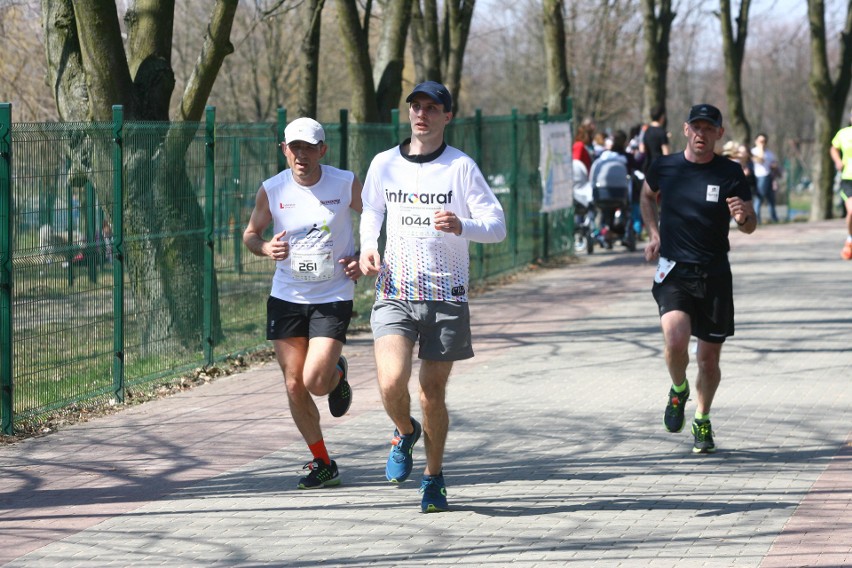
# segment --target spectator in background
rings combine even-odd
[[[592,143],[595,127],[594,122],[587,118],[579,125],[572,148],[572,158],[581,162],[585,165],[587,176],[590,170],[592,162],[592,158],[589,149],[592,148]]]
[[[593,137],[593,151],[592,160],[593,162],[599,158],[608,147],[608,140],[606,136],[603,132],[596,132]]]
[[[627,147],[627,151],[633,156],[636,161],[640,165],[644,163],[644,157],[642,156],[641,147],[644,127],[641,123],[632,127],[631,128],[629,134],[629,141]]]
[[[642,136],[640,147],[640,151],[643,158],[642,167],[642,171],[646,172],[653,161],[658,157],[662,155],[668,155],[670,151],[668,132],[665,130],[666,118],[665,109],[661,106],[656,106],[651,111],[651,121]]]
[[[754,164],[750,150],[747,145],[738,143],[736,155],[741,166],[754,199],[757,194],[756,177],[754,171]]]
[[[619,160],[627,166],[628,174],[632,174],[639,166],[632,154],[627,151],[627,135],[623,130],[618,130],[613,133],[612,137],[608,142],[608,149],[603,150],[599,158],[601,162],[612,159]],[[594,174],[590,177],[594,181]]]
[[[776,156],[767,146],[768,138],[765,133],[759,133],[755,139],[755,146],[751,150],[757,186],[757,197],[755,205],[755,211],[758,223],[761,223],[761,207],[764,202],[768,204],[771,222],[778,222],[776,208],[775,193],[778,187],[777,181],[780,177],[780,169]]]
[[[750,151],[746,145],[730,140],[723,145],[722,156],[728,158],[733,161],[738,163],[741,167],[745,176],[751,192],[752,198],[756,197],[756,180],[754,174],[752,161]]]
[[[628,187],[628,199],[638,203],[641,187],[634,183],[633,173],[638,170],[638,165],[633,156],[626,148],[628,142],[626,133],[618,129],[608,141],[609,148],[603,151],[598,159],[593,163],[590,178],[593,187]],[[608,234],[614,225],[616,208],[610,207],[600,207],[601,217],[601,230]],[[634,242],[633,226],[625,227],[623,241]],[[612,161],[622,164],[625,168],[612,168]]]

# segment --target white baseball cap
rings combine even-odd
[[[311,118],[303,117],[294,120],[288,124],[284,131],[285,143],[289,144],[295,141],[303,141],[312,144],[317,144],[324,142],[325,136],[324,130],[320,123]]]

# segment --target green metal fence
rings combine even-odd
[[[115,107],[113,123],[13,123],[11,104],[0,104],[0,434],[12,435],[15,424],[73,405],[123,401],[128,388],[264,347],[265,304],[274,264],[249,254],[242,244],[242,234],[261,182],[286,166],[278,146],[287,117],[282,109],[275,124],[216,124],[215,109],[208,107],[204,123],[124,123],[121,107]],[[483,118],[479,115],[454,120],[447,132],[448,142],[474,157],[504,206],[510,236],[498,245],[472,244],[471,284],[523,267],[534,260],[572,251],[573,214],[570,210],[540,214],[539,122],[570,120],[570,116],[519,115]],[[356,172],[363,179],[373,155],[405,139],[411,130],[395,113],[392,124],[349,124],[346,111],[341,111],[340,123],[325,125],[329,150],[324,161]],[[362,299],[355,311],[366,321],[373,292],[359,286]]]

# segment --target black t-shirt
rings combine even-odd
[[[679,262],[700,264],[710,268],[727,266],[727,253],[730,249],[728,237],[731,218],[726,199],[736,195],[746,202],[751,200],[751,192],[739,163],[717,156],[706,164],[689,163],[682,152],[661,157],[653,163],[646,176],[647,183],[652,190],[660,193],[660,255]]]
[[[643,171],[647,171],[651,163],[658,157],[662,155],[662,146],[668,144],[668,138],[666,130],[662,127],[658,126],[649,126],[643,134],[642,140],[645,150],[643,161]]]

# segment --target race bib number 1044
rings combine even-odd
[[[444,233],[434,228],[434,215],[437,210],[433,208],[416,206],[401,205],[398,209],[398,213],[397,222],[400,234],[407,237],[426,238],[443,237]]]

